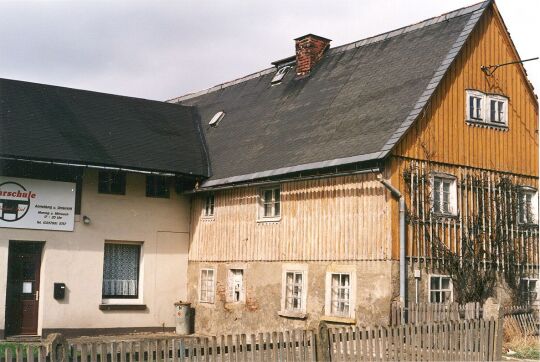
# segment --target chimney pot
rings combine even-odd
[[[312,34],[308,34],[295,39],[296,55],[296,71],[298,76],[303,76],[308,75],[313,68],[322,57],[324,53],[329,47],[331,40],[329,39]]]

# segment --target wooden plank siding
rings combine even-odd
[[[416,160],[422,165],[424,161],[432,162],[443,171],[458,176],[475,172],[487,172],[493,180],[504,175],[511,176],[516,183],[538,188],[538,101],[532,90],[521,65],[517,64],[501,67],[491,76],[485,76],[480,66],[498,64],[520,59],[496,7],[493,3],[486,11],[439,85],[424,111],[396,146],[388,160],[385,176],[404,193],[402,170]],[[474,126],[466,123],[466,89],[473,89],[486,93],[501,94],[508,97],[508,130]],[[396,200],[391,200],[392,238],[392,258],[399,259],[399,226],[398,206]],[[416,246],[417,240],[412,240],[408,230],[409,243],[408,256],[423,256],[423,252],[409,249]],[[536,235],[536,247],[539,242]]]
[[[413,263],[419,263],[420,267],[436,267],[436,255],[433,256],[430,237],[437,234],[443,243],[453,251],[459,253],[461,245],[461,229],[474,220],[490,236],[494,231],[495,223],[501,216],[507,218],[501,222],[507,225],[505,233],[513,243],[505,247],[517,250],[528,250],[529,260],[528,269],[534,274],[538,274],[539,256],[539,232],[538,227],[520,224],[517,220],[517,214],[510,215],[501,211],[504,206],[516,211],[518,203],[516,193],[503,190],[499,184],[503,179],[507,179],[517,187],[530,187],[538,189],[538,177],[524,176],[468,167],[449,165],[433,162],[394,158],[392,168],[397,176],[393,182],[404,194],[406,202],[409,220],[416,219],[407,225],[407,255]],[[435,217],[430,210],[431,206],[430,181],[425,179],[434,172],[455,175],[457,184],[457,217]],[[509,262],[502,256],[500,263]],[[418,185],[411,188],[413,184]]]
[[[281,184],[281,220],[276,222],[257,222],[257,216],[260,187],[241,187],[215,192],[215,216],[211,219],[202,218],[205,198],[204,194],[196,194],[193,199],[192,208],[192,238],[189,256],[191,261],[285,261],[384,260],[390,258],[390,225],[388,207],[388,194],[380,183],[372,173],[311,180],[289,182]]]
[[[429,157],[432,161],[508,172],[523,175],[538,176],[538,104],[519,63],[498,68],[490,78],[481,71],[481,66],[504,63],[518,59],[504,25],[494,7],[489,7],[471,34],[469,39],[435,92],[425,111],[395,148],[392,155],[424,160]],[[483,128],[466,124],[466,89],[473,89],[488,93],[500,94],[508,97],[508,130]]]

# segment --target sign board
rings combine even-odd
[[[74,225],[76,184],[68,182],[49,181],[33,179],[17,178],[0,176],[0,227],[7,228],[17,228],[50,230],[73,231]]]

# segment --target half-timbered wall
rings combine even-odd
[[[242,187],[215,192],[215,217],[208,219],[202,216],[205,199],[205,194],[195,194],[192,205],[192,215],[190,261],[286,261],[291,260],[314,261],[355,260],[382,260],[390,258],[390,224],[387,200],[387,193],[374,174],[370,173],[313,180],[286,182],[281,185],[281,220],[274,222],[257,222],[257,213],[260,187]]]
[[[519,59],[498,12],[493,4],[486,12],[473,32],[431,99],[425,111],[394,150],[394,154],[414,159],[430,160],[451,164],[503,171],[525,175],[538,176],[538,104],[520,64],[516,64],[500,67],[490,76],[483,73],[480,66],[504,63]],[[508,97],[508,129],[498,129],[466,124],[466,89],[472,89],[491,94],[499,94]]]

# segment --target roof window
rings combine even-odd
[[[291,67],[292,66],[284,66],[280,68],[279,68],[274,76],[271,81],[271,84],[276,84],[280,83],[283,78],[288,71]]]
[[[223,111],[219,111],[213,116],[209,123],[209,125],[213,127],[217,127],[218,123],[224,118],[225,114],[225,112]]]

